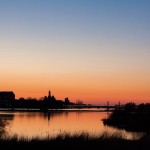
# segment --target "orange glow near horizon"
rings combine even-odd
[[[110,104],[115,104],[119,102],[124,103],[131,102],[140,103],[144,102],[145,103],[149,102],[150,98],[150,93],[149,88],[150,90],[149,81],[146,79],[142,79],[141,81],[139,77],[134,78],[129,76],[124,78],[121,77],[123,76],[116,76],[112,74],[110,78],[108,75],[104,76],[100,75],[99,76],[95,74],[94,77],[89,75],[85,76],[83,75],[85,74],[75,75],[60,75],[60,77],[56,75],[52,74],[49,78],[46,74],[44,79],[44,75],[32,75],[16,76],[18,75],[10,76],[12,77],[7,76],[8,82],[1,82],[1,84],[4,88],[0,90],[10,90],[15,92],[16,98],[25,97],[23,98],[31,97],[36,98],[40,98],[46,96],[47,96],[49,90],[51,90],[52,94],[53,95],[58,99],[64,100],[65,97],[69,97],[69,98],[72,102],[76,102],[76,100],[81,100],[84,102],[82,103],[91,104],[106,104],[108,100],[109,102],[110,100]]]

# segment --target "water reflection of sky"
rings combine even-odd
[[[11,112],[0,112],[0,118],[5,120],[9,123],[6,128],[7,133],[9,136],[13,136],[15,134],[21,137],[23,136],[28,138],[37,137],[43,138],[48,136],[53,137],[57,136],[59,134],[68,133],[73,134],[77,133],[86,132],[91,136],[98,136],[106,132],[109,134],[112,134],[117,132],[123,135],[125,137],[123,138],[132,139],[136,139],[140,138],[142,134],[141,133],[133,132],[126,132],[128,131],[118,129],[103,125],[102,119],[108,117],[109,113],[105,112],[93,111],[52,111],[48,112]]]

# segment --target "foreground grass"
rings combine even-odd
[[[36,138],[28,139],[30,138],[24,138],[26,137],[19,138],[16,136],[15,136],[11,138],[2,138],[0,141],[0,147],[2,147],[6,149],[36,149],[34,148],[43,149],[41,148],[46,149],[74,149],[78,150],[80,149],[85,150],[83,149],[89,150],[87,149],[94,150],[99,150],[103,149],[108,150],[106,149],[115,150],[119,149],[122,150],[146,150],[150,148],[150,138],[147,136],[143,137],[142,139],[133,141],[124,139],[123,140],[120,134],[115,134],[111,136],[109,136],[105,133],[102,135],[98,137],[90,137],[87,133],[83,133],[71,135],[66,133],[67,134],[61,134],[54,138],[50,138],[48,137],[44,139]]]

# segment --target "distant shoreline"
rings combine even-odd
[[[65,109],[67,108],[63,109],[64,108],[56,109],[49,109],[43,110],[36,108],[38,109],[34,108],[36,109],[28,108],[12,108],[14,109],[10,108],[0,108],[0,111],[4,111],[19,112],[56,112],[61,111],[61,112],[65,111],[63,112],[69,111],[73,112],[78,111],[79,112],[80,111],[84,112],[82,111],[86,112],[90,111],[91,112],[111,112],[114,110],[112,109],[108,110],[100,108],[69,108]]]

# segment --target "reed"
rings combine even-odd
[[[91,137],[88,133],[83,132],[75,134],[65,133],[60,134],[54,138],[53,136],[53,138],[49,136],[45,138],[36,137],[32,138],[24,137],[19,138],[16,134],[12,137],[5,137],[1,138],[0,142],[0,146],[5,148],[6,149],[12,148],[13,147],[16,149],[25,149],[36,148],[57,149],[78,149],[76,150],[83,149],[81,150],[85,149],[88,150],[88,149],[92,150],[103,149],[108,149],[112,150],[117,149],[124,150],[130,149],[134,150],[147,149],[147,147],[150,147],[149,140],[150,142],[149,136],[146,137],[146,136],[139,140],[130,140],[124,139],[121,137],[123,136],[118,133],[111,135],[106,134],[108,133],[103,133],[102,135],[98,136],[94,137],[96,136]]]

